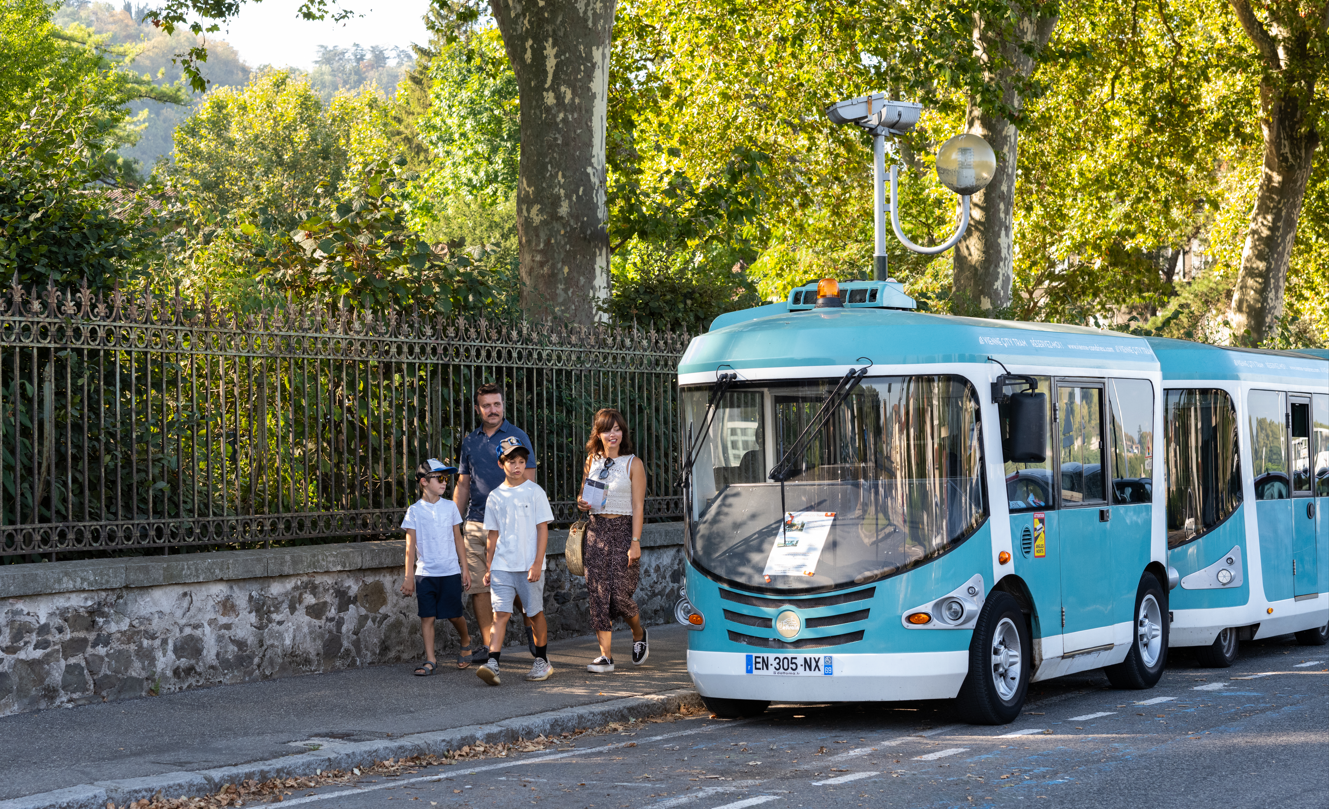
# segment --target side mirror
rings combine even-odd
[[[1046,393],[1026,391],[1012,394],[1003,407],[1006,418],[1006,433],[1003,437],[1003,453],[1006,461],[1018,463],[1042,463],[1046,461],[1047,453],[1046,416],[1047,406]]]

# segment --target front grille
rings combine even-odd
[[[853,612],[837,615],[809,618],[805,622],[806,627],[811,628],[817,628],[833,626],[866,620],[869,615],[869,610],[865,609]]]
[[[768,617],[754,616],[742,613],[735,612],[728,610],[723,610],[723,614],[726,619],[733,622],[759,628],[772,629],[774,620]]]
[[[778,650],[820,648],[838,646],[861,641],[865,635],[864,631],[860,631],[827,637],[805,638],[793,641],[786,641],[776,638],[757,637],[729,630],[728,634],[729,640],[751,646]]]
[[[875,586],[847,593],[840,593],[824,596],[805,598],[783,598],[761,597],[738,593],[721,588],[719,592],[722,599],[745,605],[771,609],[787,605],[803,609],[832,606],[871,599],[875,593]]]

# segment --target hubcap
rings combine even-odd
[[[1021,642],[1017,627],[1011,619],[1003,618],[999,623],[994,634],[992,650],[992,673],[994,685],[1002,701],[1008,701],[1014,697],[1020,683],[1023,662]]]
[[[1158,662],[1162,652],[1162,615],[1158,602],[1152,594],[1148,594],[1141,602],[1137,619],[1137,643],[1142,661],[1146,667],[1153,668]]]
[[[1235,629],[1230,628],[1224,628],[1219,635],[1220,645],[1226,657],[1232,657],[1235,653],[1235,649],[1237,641]]]

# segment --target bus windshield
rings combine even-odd
[[[710,387],[684,388],[681,395],[683,429],[697,447],[688,504],[690,554],[694,563],[714,577],[750,589],[788,591],[824,590],[877,580],[927,562],[970,536],[987,518],[979,403],[973,387],[961,377],[948,376],[868,377],[836,408],[793,463],[792,473],[783,485],[769,480],[770,468],[794,445],[839,380],[809,380],[763,387],[735,386],[721,399],[707,436],[693,437],[705,422]]]

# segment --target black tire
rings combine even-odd
[[[1299,644],[1305,646],[1323,646],[1329,643],[1329,623],[1317,629],[1312,629],[1300,631],[1295,633],[1295,637]]]
[[[754,717],[761,714],[769,707],[769,701],[747,700],[710,697],[703,696],[702,700],[705,705],[717,718],[730,719]]]
[[[1235,662],[1239,654],[1239,642],[1237,629],[1228,627],[1222,630],[1210,646],[1196,650],[1196,658],[1200,665],[1209,668],[1228,668]]]
[[[1020,715],[1025,700],[1032,671],[1032,643],[1027,620],[1015,598],[1007,593],[998,590],[988,598],[976,623],[970,646],[968,672],[957,699],[957,712],[967,721],[973,724],[997,725],[1010,723]]]
[[[1166,665],[1169,631],[1168,611],[1165,591],[1153,575],[1146,573],[1140,581],[1135,601],[1131,649],[1122,663],[1107,667],[1105,671],[1110,683],[1116,688],[1140,690],[1152,688],[1161,678]]]

